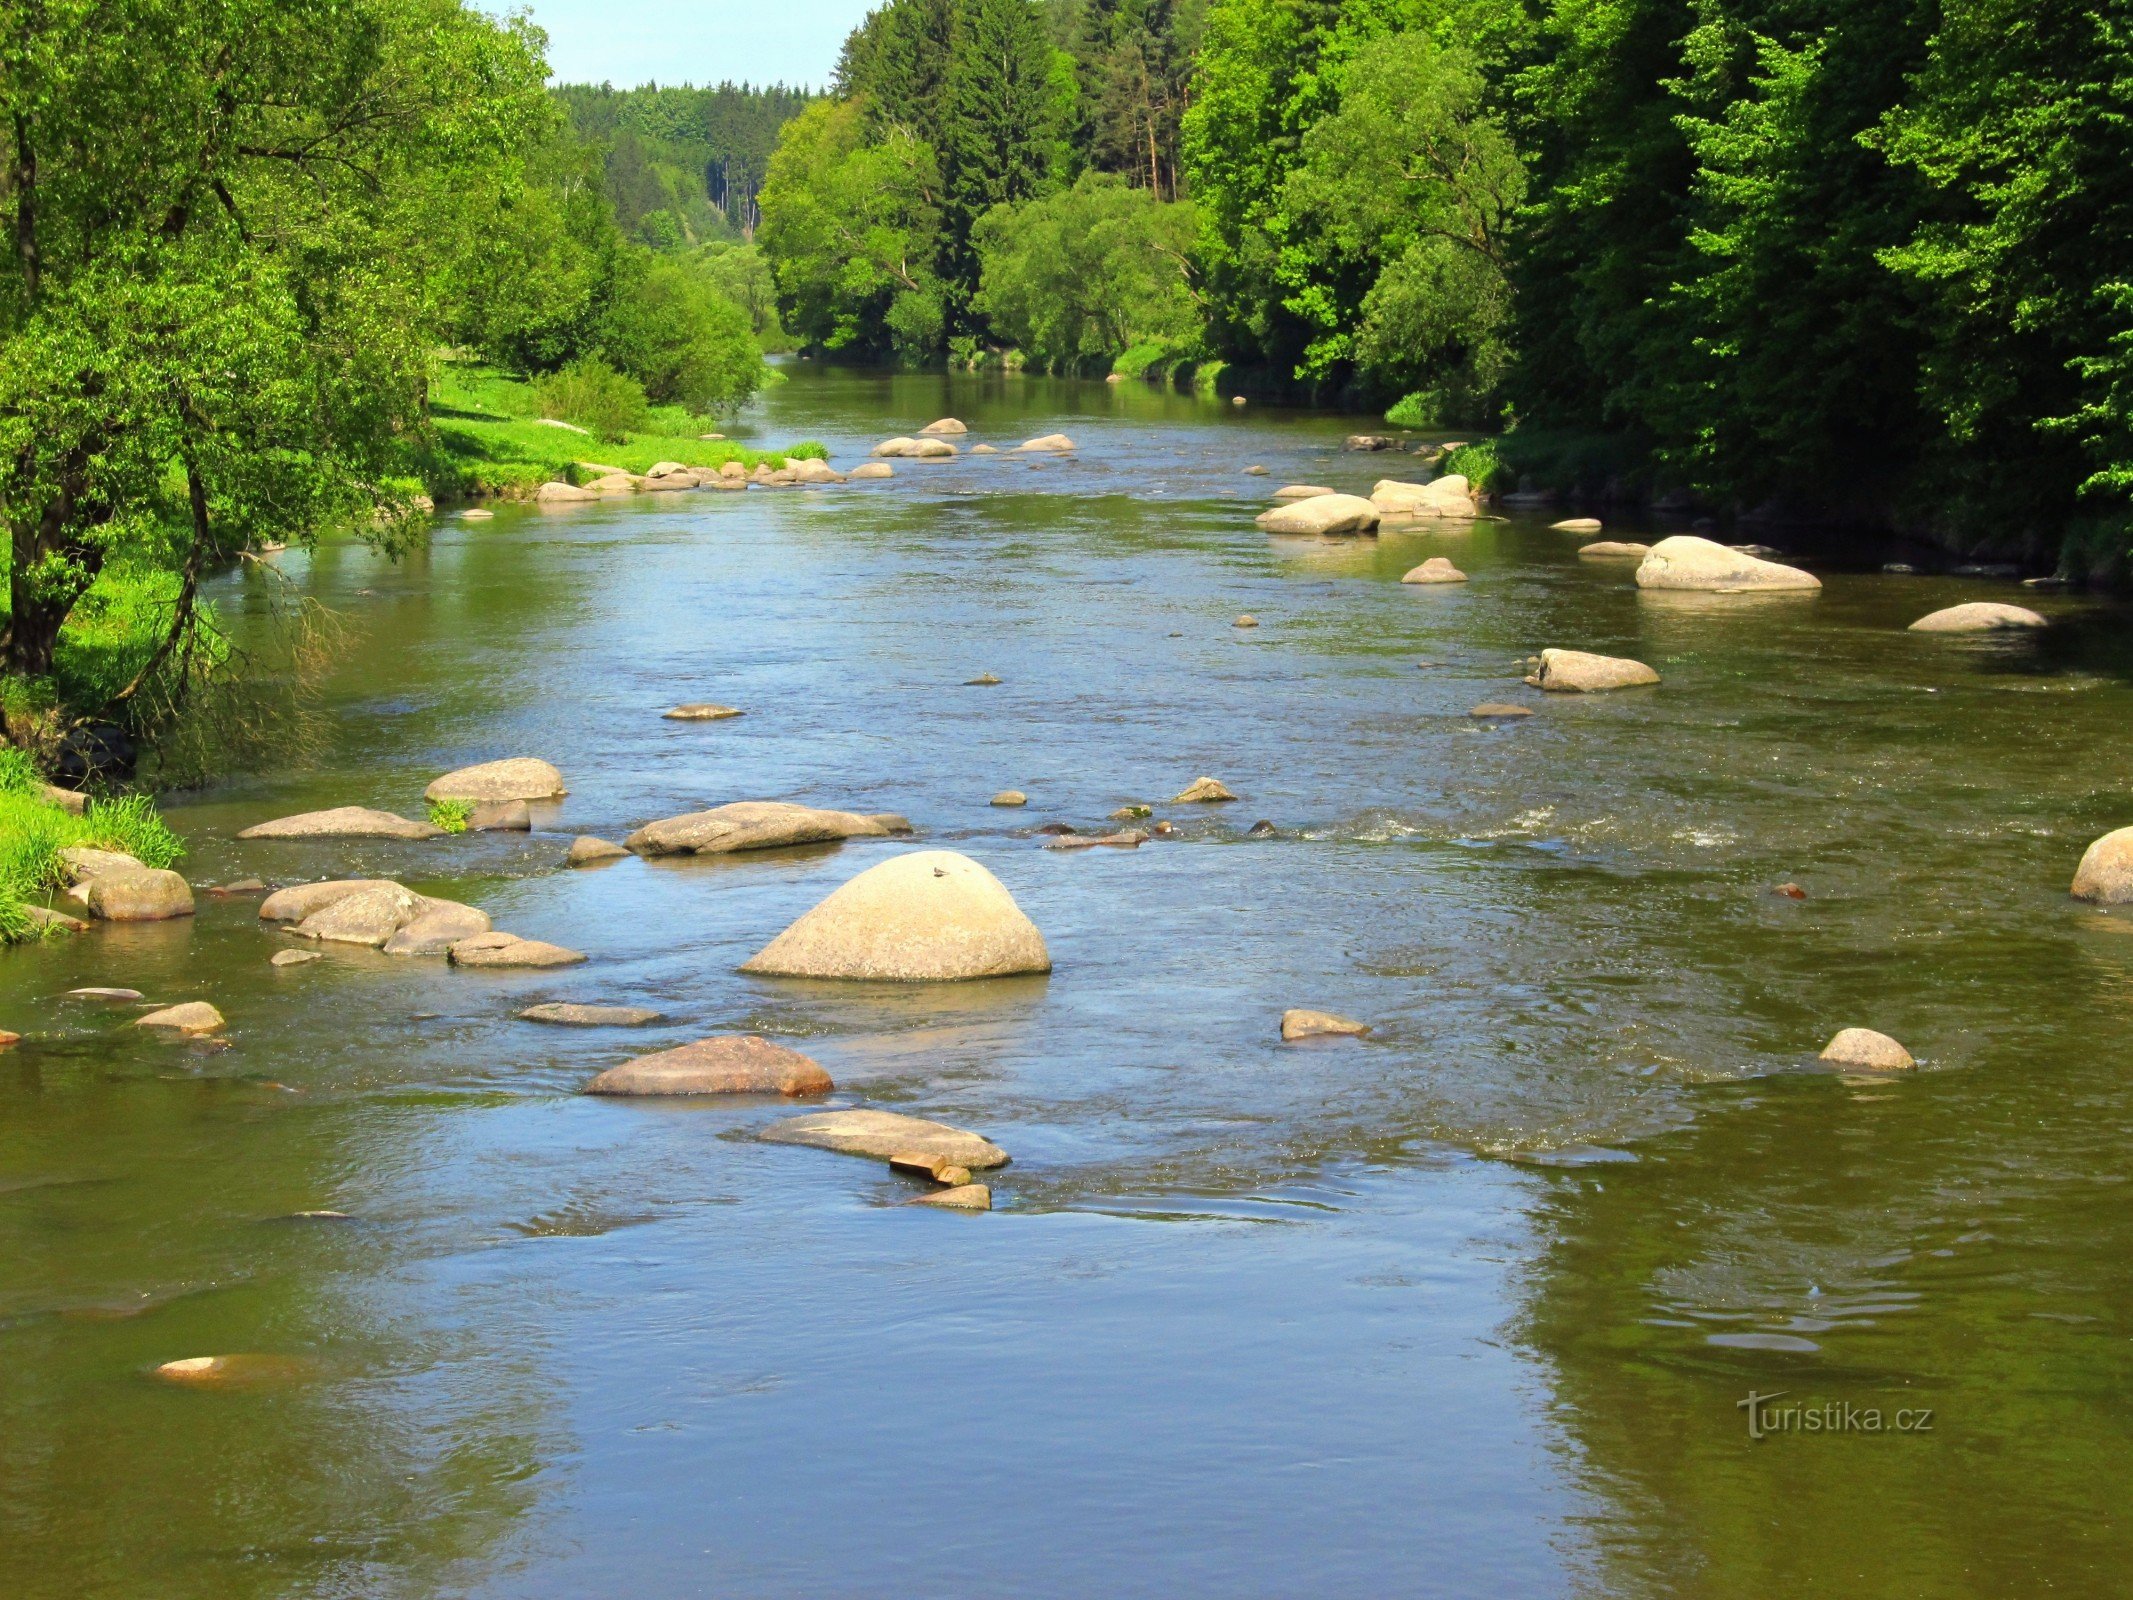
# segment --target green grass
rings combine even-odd
[[[1510,470],[1501,460],[1496,442],[1492,440],[1464,444],[1448,452],[1438,466],[1443,475],[1459,474],[1467,478],[1472,489],[1478,492],[1499,492],[1508,488],[1513,480]]]
[[[1429,427],[1434,419],[1429,414],[1431,397],[1420,391],[1404,396],[1384,413],[1384,420],[1392,426],[1417,429]]]
[[[448,363],[431,386],[430,408],[439,443],[429,474],[431,492],[441,499],[469,497],[524,497],[548,481],[583,482],[596,475],[585,463],[641,473],[662,460],[713,468],[735,460],[752,469],[758,462],[780,467],[787,452],[756,450],[732,441],[699,439],[698,434],[715,430],[713,423],[676,406],[650,407],[643,432],[630,432],[620,443],[541,423],[535,388],[494,369]]]
[[[27,915],[26,904],[43,898],[66,882],[60,852],[79,846],[124,852],[150,867],[169,868],[184,856],[184,847],[143,794],[90,801],[84,816],[76,816],[43,798],[41,777],[20,750],[0,750],[0,942],[14,943],[39,936],[44,930]]]
[[[460,834],[466,831],[474,809],[473,802],[458,798],[439,798],[428,801],[428,821],[447,834]]]

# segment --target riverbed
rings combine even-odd
[[[767,446],[818,438],[840,466],[944,413],[996,446],[1064,430],[1076,455],[897,463],[894,481],[440,516],[432,542],[396,565],[346,542],[248,567],[213,590],[240,641],[303,597],[339,619],[310,754],[170,799],[195,883],[389,875],[590,955],[567,972],[481,973],[347,949],[280,970],[251,898],[202,896],[198,917],[1,952],[0,1192],[0,1592],[25,1596],[1696,1595],[2111,1595],[2133,1564],[2123,1487],[2133,1466],[2133,920],[2066,894],[2086,842],[2133,819],[2133,630],[2101,599],[1828,565],[1813,597],[1653,596],[1533,514],[1330,541],[1268,537],[1251,520],[1281,482],[1363,489],[1416,463],[1341,449],[1355,421],[1079,381],[823,372],[801,365],[731,432]],[[742,798],[894,813],[997,874],[1050,943],[1051,975],[928,988],[744,977],[739,963],[837,885],[912,841],[565,869],[569,840]],[[782,1038],[830,1069],[842,1104],[884,1106],[980,1130],[1013,1153],[986,1215],[909,1206],[919,1187],[869,1162],[752,1139],[788,1107],[590,1100],[579,1086],[628,1056],[725,1030]],[[524,833],[405,841],[236,842],[250,822],[342,803],[414,814],[438,772],[512,754],[555,761],[571,789]],[[92,983],[217,1004],[227,1050],[137,1038],[127,1009],[61,998]],[[1519,682],[1548,645],[1638,657],[1664,676],[1657,689],[1545,697]],[[1989,598],[2050,614],[2042,637],[1912,636],[1904,625],[1938,606]],[[1901,1038],[1922,1069],[1870,1082],[1818,1066],[1828,1036],[1856,1024]],[[1046,822],[1088,829],[1135,803],[1176,829],[1136,850],[1046,851]],[[545,1029],[514,1014],[545,1000],[627,1002],[665,1013],[645,1030]],[[161,1361],[231,1351],[277,1357],[256,1383],[188,1389],[149,1376]],[[1291,1005],[1367,1019],[1369,1039],[1283,1045]],[[1746,1396],[1836,1419],[1753,1439]],[[1438,554],[1472,581],[1403,587],[1401,573]],[[1223,806],[1166,803],[1204,773],[1241,797]],[[684,724],[659,713],[703,699],[746,715]],[[1467,712],[1508,699],[1536,714],[1503,724]]]

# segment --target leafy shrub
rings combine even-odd
[[[804,440],[787,448],[783,453],[788,461],[807,459],[827,460],[829,455],[827,447],[818,441]]]
[[[1499,492],[1511,486],[1512,475],[1500,460],[1495,441],[1483,441],[1478,443],[1462,444],[1446,454],[1440,464],[1440,470],[1444,475],[1458,474],[1466,477],[1474,491],[1481,493]]]
[[[583,426],[605,441],[622,443],[632,431],[642,430],[648,416],[648,399],[642,384],[597,358],[587,358],[537,380],[535,390],[542,416]]]
[[[474,807],[471,802],[461,798],[439,798],[428,801],[428,819],[432,825],[449,834],[460,834],[466,832]]]
[[[1429,396],[1417,390],[1404,396],[1384,413],[1384,420],[1390,425],[1406,428],[1421,428],[1429,426],[1436,419],[1425,412]]]

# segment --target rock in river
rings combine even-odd
[[[1345,534],[1365,534],[1375,531],[1380,521],[1380,510],[1369,500],[1354,495],[1327,494],[1294,501],[1260,514],[1255,520],[1263,531],[1279,534],[1327,536]]]
[[[1560,520],[1550,525],[1552,531],[1588,534],[1601,532],[1603,525],[1600,519],[1589,517],[1581,517]]]
[[[872,480],[894,478],[894,468],[886,461],[870,461],[854,466],[847,476],[854,480]],[[979,450],[987,450],[989,447],[979,446]]]
[[[386,811],[357,806],[347,806],[277,818],[239,831],[237,839],[367,838],[426,839],[440,837],[442,830],[425,821],[410,819]]]
[[[531,831],[531,815],[527,803],[522,800],[503,801],[477,805],[467,818],[466,827],[471,832],[506,831]]]
[[[1293,1008],[1284,1012],[1281,1021],[1280,1035],[1285,1042],[1320,1037],[1365,1037],[1372,1031],[1369,1025],[1328,1013],[1307,1009]]]
[[[2048,620],[2032,610],[2014,605],[1985,602],[1971,602],[1936,611],[1912,623],[1908,631],[1936,633],[1964,633],[2045,628]]]
[[[1714,541],[1690,535],[1675,535],[1654,544],[1637,570],[1636,582],[1640,588],[1728,593],[1803,591],[1820,590],[1821,581],[1803,570],[1736,551]]]
[[[1451,474],[1430,481],[1426,484],[1386,479],[1374,485],[1369,499],[1385,515],[1461,519],[1472,519],[1478,515],[1469,480],[1462,475]]]
[[[284,968],[316,962],[323,959],[321,952],[289,949],[276,952],[270,959],[270,965],[279,968]]]
[[[1028,439],[1016,447],[1017,451],[1037,453],[1060,453],[1073,451],[1076,447],[1074,441],[1061,432]]]
[[[1627,658],[1616,658],[1579,651],[1547,649],[1541,653],[1539,671],[1525,680],[1529,685],[1553,692],[1597,692],[1660,683],[1660,676],[1646,664]]]
[[[753,1035],[714,1037],[628,1061],[595,1077],[584,1092],[597,1095],[638,1096],[736,1094],[778,1094],[793,1098],[828,1094],[835,1088],[831,1077],[819,1064],[800,1052]]]
[[[456,942],[491,931],[491,920],[484,911],[459,903],[422,897],[422,903],[415,913],[383,942],[382,950],[387,955],[422,956],[445,955]],[[309,922],[299,925],[297,932],[302,935],[309,926]]]
[[[886,1161],[904,1155],[930,1156],[976,1172],[1008,1165],[1009,1154],[979,1134],[941,1123],[892,1112],[873,1110],[846,1110],[811,1113],[774,1123],[758,1136],[768,1142],[799,1144]]]
[[[484,932],[458,941],[449,947],[449,962],[456,967],[491,969],[528,968],[548,968],[583,963],[587,958],[583,953],[542,941],[526,939],[504,932]]]
[[[1651,546],[1639,542],[1601,540],[1582,546],[1577,553],[1581,559],[1635,559],[1640,560],[1650,552]]]
[[[1401,581],[1405,584],[1429,584],[1460,583],[1468,581],[1468,576],[1454,565],[1447,557],[1432,557],[1404,574]]]
[[[103,874],[144,870],[144,863],[129,854],[80,846],[63,848],[60,853],[61,865],[70,883],[81,884]]]
[[[1173,798],[1172,803],[1234,802],[1238,797],[1219,781],[1209,776],[1202,776],[1194,781]]]
[[[285,888],[267,896],[260,904],[258,915],[262,921],[277,923],[299,923],[338,900],[365,889],[401,887],[390,880],[331,880]]]
[[[426,800],[459,799],[477,802],[496,802],[514,800],[549,800],[567,793],[560,771],[550,763],[536,758],[520,757],[483,763],[455,770],[435,780],[424,790]]]
[[[648,1008],[627,1006],[577,1003],[550,1003],[532,1006],[518,1013],[519,1019],[554,1025],[588,1027],[629,1027],[646,1026],[662,1020],[662,1013]]]
[[[959,436],[968,433],[968,427],[956,417],[945,417],[928,424],[919,430],[920,436]]]
[[[739,709],[713,703],[684,703],[676,706],[661,714],[665,720],[694,721],[722,720],[739,716],[743,714]]]
[[[2080,862],[2071,886],[2071,892],[2075,897],[2104,904],[2133,903],[2133,827],[2119,829],[2100,837],[2089,845]]]
[[[535,496],[536,503],[542,505],[555,505],[598,501],[603,498],[599,492],[558,481],[553,481],[541,484]]]
[[[102,874],[89,880],[87,903],[92,917],[108,921],[146,921],[165,920],[194,915],[195,907],[191,888],[178,873],[166,870],[144,868]]]
[[[991,805],[997,807],[1019,807],[1027,804],[1027,797],[1024,792],[1017,790],[1004,790],[995,794],[990,801]]]
[[[625,847],[641,855],[714,854],[824,843],[852,837],[882,837],[892,831],[874,817],[779,802],[738,802],[649,824],[628,836]]]
[[[579,867],[623,858],[631,854],[625,847],[590,835],[575,838],[566,857],[566,865]]]
[[[195,1036],[217,1032],[225,1026],[225,1019],[212,1004],[197,1001],[184,1003],[156,1010],[137,1019],[134,1026],[170,1031]]]
[[[1874,1070],[1902,1070],[1916,1067],[1916,1062],[1904,1046],[1889,1036],[1867,1028],[1844,1028],[1832,1038],[1821,1053],[1820,1059],[1834,1064]]]
[[[1291,484],[1274,491],[1272,498],[1277,504],[1286,504],[1317,497],[1330,495],[1336,492],[1329,487]]]
[[[991,1191],[987,1185],[966,1182],[912,1198],[907,1204],[974,1211],[989,1211],[991,1207]]]
[[[1471,718],[1486,720],[1500,720],[1525,718],[1534,714],[1530,708],[1516,704],[1489,702],[1474,706],[1467,714]]]
[[[851,879],[790,926],[741,968],[748,973],[783,976],[914,982],[951,981],[1050,971],[1052,963],[1044,938],[990,871],[965,856],[950,851],[921,851],[886,860]]]

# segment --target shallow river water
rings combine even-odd
[[[994,444],[1063,428],[1080,455],[899,464],[892,484],[685,495],[440,525],[429,549],[395,566],[345,543],[225,580],[216,595],[242,635],[282,585],[341,617],[318,757],[173,800],[194,881],[394,875],[592,956],[563,973],[469,973],[347,949],[277,971],[252,898],[202,899],[198,917],[0,953],[0,1024],[27,1036],[0,1060],[0,1593],[26,1596],[2117,1595],[2133,1580],[2133,924],[2065,893],[2086,841],[2133,820],[2133,634],[2104,603],[1977,581],[1834,571],[1812,599],[1654,597],[1535,516],[1332,542],[1266,537],[1251,518],[1282,481],[1362,488],[1413,463],[1340,451],[1350,421],[1096,385],[799,370],[740,429],[766,444],[817,437],[847,466],[874,440],[953,411]],[[745,978],[738,963],[837,884],[909,842],[564,870],[568,839],[746,797],[898,812],[1002,878],[1051,943],[1050,977],[914,989]],[[838,1096],[979,1128],[1013,1152],[987,1216],[901,1206],[917,1190],[869,1162],[751,1140],[784,1107],[592,1101],[575,1089],[627,1055],[735,1028],[790,1039],[831,1069]],[[572,790],[525,834],[427,842],[235,843],[247,823],[332,803],[420,812],[422,785],[448,767],[519,753],[555,760]],[[233,1047],[211,1054],[134,1037],[129,1012],[60,998],[84,983],[217,1003]],[[1541,701],[1521,659],[1550,644],[1641,657],[1665,675],[1658,689]],[[2014,643],[1907,635],[1927,609],[1988,597],[2036,603],[2061,625]],[[1135,851],[1047,852],[1035,829],[1143,801],[1178,830]],[[1859,1082],[1816,1068],[1821,1043],[1853,1023],[1896,1034],[1924,1064],[1901,1081]],[[648,1003],[668,1020],[644,1031],[543,1029],[513,1014],[549,998]],[[280,1357],[259,1383],[202,1391],[154,1381],[156,1363],[221,1351]],[[1298,1004],[1371,1020],[1368,1041],[1284,1047],[1277,1018]],[[1744,1397],[1776,1392],[1842,1426],[1751,1439]],[[1401,572],[1440,553],[1472,574],[1461,586],[1401,586]],[[697,698],[745,707],[737,721],[675,724],[661,710]],[[1163,803],[1204,772],[1242,796],[1226,807]],[[1504,726],[1465,713],[1506,698],[1538,713]]]

